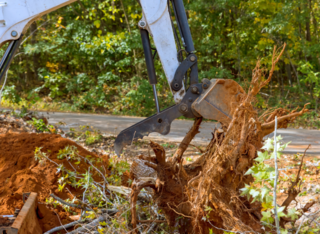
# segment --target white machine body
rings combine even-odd
[[[21,35],[23,33],[27,30],[31,23],[40,17],[64,6],[72,3],[77,0],[7,0],[0,3],[0,45],[3,45],[5,42],[18,39]]]
[[[172,81],[179,64],[177,56],[177,51],[170,17],[168,9],[167,0],[140,0],[143,12],[142,21],[145,21],[146,25],[144,27],[152,36],[170,87]],[[28,28],[30,24],[42,16],[62,7],[71,4],[77,0],[8,0],[6,1],[0,2],[0,45],[2,45],[8,41],[17,40]],[[172,91],[175,102],[178,103],[182,100],[185,94],[185,87],[177,92]]]

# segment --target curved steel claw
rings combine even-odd
[[[132,142],[136,140],[141,139],[145,136],[147,136],[152,132],[157,132],[163,135],[169,134],[172,121],[182,115],[179,111],[179,105],[175,105],[165,110],[142,121],[122,131],[117,137],[115,141],[114,148],[117,155],[120,156],[124,146],[132,144]]]
[[[195,116],[193,113],[191,105],[192,105],[193,101],[197,99],[202,92],[202,88],[201,84],[197,84],[197,92],[192,92],[192,89],[188,89],[182,101],[178,104],[168,108],[162,111],[158,114],[152,116],[124,130],[118,135],[115,141],[114,150],[119,157],[124,147],[124,146],[132,144],[132,142],[136,140],[141,139],[146,136],[153,132],[157,132],[163,135],[167,135],[170,131],[171,124],[173,120],[183,115],[188,118],[194,118]]]

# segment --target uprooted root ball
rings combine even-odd
[[[252,176],[244,174],[253,165],[254,161],[263,144],[263,137],[274,131],[276,115],[278,119],[278,128],[285,128],[299,116],[307,112],[306,106],[300,111],[295,110],[289,113],[283,109],[278,109],[272,112],[267,112],[259,117],[252,104],[261,89],[270,82],[275,66],[284,50],[278,54],[274,49],[272,66],[268,78],[264,80],[264,73],[259,61],[253,71],[253,77],[248,93],[243,95],[233,111],[233,119],[229,122],[221,121],[222,129],[217,130],[213,133],[213,137],[204,154],[196,162],[183,166],[182,155],[187,146],[198,132],[201,119],[197,119],[194,125],[178,149],[172,160],[166,160],[164,148],[151,141],[151,145],[157,158],[144,158],[133,164],[132,173],[135,180],[132,186],[132,221],[134,228],[137,221],[135,215],[135,198],[141,189],[145,187],[150,187],[154,189],[154,199],[158,206],[164,213],[170,226],[175,226],[178,220],[180,227],[180,233],[209,233],[210,228],[215,233],[221,233],[225,230],[247,232],[251,233],[255,232],[264,233],[261,224],[261,205],[258,201],[253,203],[246,198],[240,196],[240,189],[254,180]],[[182,215],[183,219],[176,219]]]

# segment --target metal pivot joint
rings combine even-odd
[[[153,88],[153,92],[155,100],[155,103],[158,115],[160,112],[159,102],[158,100],[156,87],[157,81],[155,70],[153,57],[154,57],[152,53],[149,35],[148,31],[144,29],[140,29],[140,32],[143,46],[148,75],[149,79],[149,83],[151,84]],[[144,21],[140,21],[138,25],[143,24],[143,26],[145,26],[145,22]]]
[[[198,83],[198,73],[197,62],[197,58],[195,54],[190,54],[180,65],[176,71],[174,78],[171,84],[171,86],[172,90],[177,91],[179,91],[183,86],[183,79],[187,71],[191,68],[190,77],[190,82],[191,84],[195,84]]]

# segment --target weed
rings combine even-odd
[[[160,145],[163,146],[161,147],[172,149],[176,147],[176,145],[172,143],[164,143]]]
[[[249,199],[252,198],[252,202],[257,201],[262,202],[262,218],[261,220],[263,224],[269,227],[274,223],[274,218],[273,212],[274,208],[273,201],[273,195],[272,195],[275,176],[275,168],[265,163],[267,161],[274,158],[274,139],[267,139],[265,145],[261,148],[265,150],[264,152],[258,152],[258,156],[255,160],[256,162],[246,173],[246,175],[252,175],[255,179],[254,183],[246,184],[245,188],[241,189],[242,193],[241,195],[244,196],[246,195]],[[284,216],[294,220],[298,219],[299,211],[295,208],[290,208],[287,213],[284,213],[285,206],[277,206],[278,217]],[[281,155],[280,151],[281,152],[286,148],[288,144],[280,145],[281,136],[277,136],[278,150],[277,154],[279,159]]]
[[[70,128],[70,132],[68,135],[77,139],[78,140],[82,139],[83,140],[84,140],[86,145],[90,145],[98,143],[103,139],[103,135],[102,137],[100,130],[97,130],[92,127],[85,125],[84,126],[80,126],[80,131],[79,131],[74,128]]]
[[[32,118],[32,121],[28,121],[28,125],[29,124],[35,127],[37,131],[42,132],[48,132],[55,133],[56,131],[55,127],[52,125],[46,125],[43,120],[44,119],[40,119]]]
[[[85,142],[88,146],[89,145],[100,142],[102,138],[102,136],[99,132],[95,131],[94,132],[88,131],[86,131],[85,134],[86,140],[85,138]]]

